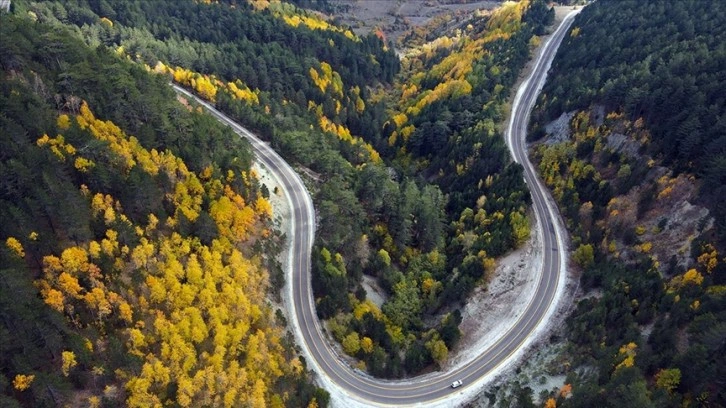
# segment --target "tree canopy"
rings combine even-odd
[[[580,283],[587,294],[567,321],[568,351],[561,356],[570,363],[567,383],[572,385],[571,397],[551,396],[558,407],[725,405],[726,395],[723,391],[724,343],[724,336],[726,268],[723,261],[725,228],[723,163],[725,137],[723,104],[726,10],[722,2],[682,1],[669,3],[649,1],[599,1],[591,3],[577,16],[556,57],[533,115],[534,139],[545,135],[544,125],[567,111],[569,138],[543,140],[533,148],[543,180],[552,189],[572,234],[573,260],[583,270]],[[689,221],[678,215],[677,206],[697,206],[704,211],[699,219]]]

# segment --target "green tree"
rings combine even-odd
[[[353,356],[357,354],[361,347],[360,337],[357,332],[352,332],[345,337],[342,342],[343,349],[346,354]]]
[[[392,323],[403,328],[407,328],[413,323],[418,321],[418,317],[421,311],[422,303],[420,290],[415,281],[405,278],[395,285],[393,297],[383,305],[382,309],[385,314],[391,319]]]
[[[520,212],[517,211],[510,213],[510,224],[512,228],[515,241],[517,246],[521,245],[529,239],[530,231],[530,227],[528,218]]]
[[[594,262],[594,247],[590,244],[580,244],[573,254],[573,260],[579,265],[583,268],[589,268]]]
[[[436,363],[441,364],[447,360],[448,354],[448,349],[444,341],[435,336],[435,337],[425,343],[426,347],[429,351],[433,359]]]
[[[657,386],[665,390],[670,393],[680,384],[681,378],[681,373],[680,369],[676,368],[669,369],[662,369],[657,373],[655,377]]]

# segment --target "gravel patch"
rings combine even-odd
[[[567,141],[571,139],[571,132],[570,123],[575,114],[574,110],[573,112],[564,113],[557,119],[545,125],[545,131],[547,134],[546,144],[555,144]]]
[[[533,295],[538,277],[536,271],[541,268],[542,256],[542,246],[539,236],[539,226],[535,223],[530,239],[520,248],[499,260],[493,279],[486,288],[479,287],[473,292],[462,311],[462,322],[460,326],[463,336],[457,345],[451,350],[451,354],[443,369],[447,371],[468,362],[500,338],[522,314]]]

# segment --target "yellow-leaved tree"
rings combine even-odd
[[[15,376],[13,382],[13,386],[15,390],[19,391],[23,391],[29,388],[34,380],[35,375],[29,375],[19,374]]]
[[[84,101],[75,120],[81,131],[98,140],[115,156],[116,171],[125,175],[135,168],[152,178],[163,175],[165,219],[149,214],[146,222],[132,221],[119,201],[110,194],[97,192],[84,185],[79,187],[98,229],[95,239],[68,245],[58,253],[42,257],[43,275],[35,282],[46,304],[64,314],[73,327],[84,330],[94,326],[99,337],[95,343],[87,340],[84,352],[104,358],[109,331],[122,340],[129,353],[142,362],[139,371],[120,367],[113,373],[116,381],[124,384],[127,407],[173,405],[185,407],[202,406],[283,406],[288,397],[272,387],[284,375],[302,376],[305,372],[295,356],[288,356],[282,343],[283,331],[278,326],[266,299],[269,287],[268,276],[262,257],[254,253],[251,243],[267,238],[273,207],[258,193],[250,203],[233,186],[236,180],[242,179],[247,192],[257,187],[255,172],[228,172],[216,178],[214,169],[206,168],[197,175],[171,152],[149,151],[111,122],[97,119]],[[192,223],[206,212],[216,235],[204,245],[196,235],[178,231],[183,222]],[[39,148],[56,148],[58,161],[71,157],[82,158],[61,136],[39,138]],[[66,350],[61,353],[60,370],[67,377],[75,370],[85,370],[97,377],[100,371],[82,366],[77,350]],[[19,256],[24,254],[21,242],[13,237],[5,245]],[[19,391],[33,382],[32,376],[18,376],[13,386]],[[71,118],[63,116],[58,121],[62,128],[71,126]],[[204,86],[206,79],[192,78],[196,86]],[[167,391],[171,385],[177,390],[172,398]],[[74,166],[78,172],[89,171],[85,166]],[[184,71],[174,72],[182,79],[187,78]]]

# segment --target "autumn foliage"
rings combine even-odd
[[[281,376],[300,374],[300,362],[285,355],[281,342],[282,332],[276,325],[265,299],[269,289],[268,274],[259,256],[251,256],[244,248],[250,240],[262,239],[272,214],[269,202],[260,195],[249,203],[228,183],[239,177],[249,189],[257,182],[255,172],[230,173],[223,177],[200,177],[189,170],[182,160],[169,151],[147,150],[113,123],[96,118],[85,102],[71,125],[106,144],[117,158],[118,171],[127,173],[137,167],[151,177],[164,176],[169,186],[164,198],[166,206],[171,210],[167,218],[159,219],[152,212],[144,223],[134,223],[126,216],[122,204],[111,195],[93,191],[85,185],[78,186],[103,233],[102,237],[66,247],[60,254],[43,256],[43,276],[35,282],[46,304],[64,315],[77,330],[94,327],[100,333],[119,330],[129,353],[140,360],[140,370],[118,369],[115,373],[116,380],[124,382],[127,406],[160,406],[169,400],[181,406],[215,405],[264,407],[274,400],[285,400],[270,388]],[[179,234],[180,222],[194,222],[207,210],[219,235],[206,245],[198,237]],[[82,154],[58,135],[55,139],[44,136],[37,141],[40,148],[51,150],[58,161],[65,161],[68,157],[83,158]],[[64,350],[61,370],[66,377],[79,367],[74,352]],[[15,238],[9,238],[6,245],[19,254],[23,248]],[[33,380],[18,376],[16,388],[22,389]],[[166,393],[170,385],[178,388],[174,396]],[[119,232],[130,231],[133,237],[122,237]],[[101,349],[91,347],[91,353],[102,353]],[[102,335],[94,343],[101,344],[104,340]]]
[[[159,61],[154,68],[154,72],[171,75],[172,79],[177,83],[191,88],[204,99],[211,102],[215,102],[217,94],[220,90],[229,93],[233,99],[242,101],[249,105],[255,104],[259,104],[259,90],[252,91],[248,86],[238,79],[234,81],[225,83],[217,78],[213,75],[205,75],[180,67],[172,68]]]

